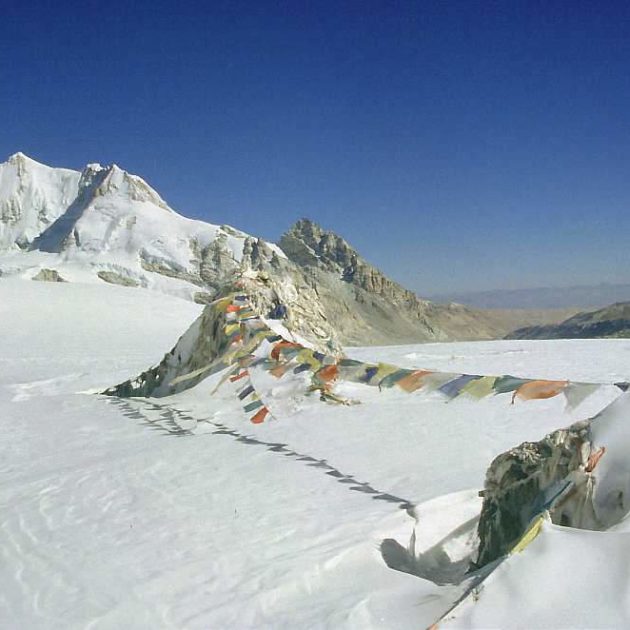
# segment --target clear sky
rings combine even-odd
[[[274,241],[296,219],[305,215],[344,235],[368,260],[419,293],[630,281],[630,3],[578,0],[374,2],[167,1],[135,2],[4,0],[0,13],[0,160],[19,150],[50,165],[80,168],[88,162],[115,163],[145,178],[180,213],[234,226]]]

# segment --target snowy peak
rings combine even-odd
[[[173,212],[155,190],[148,185],[142,178],[131,174],[114,164],[108,167],[104,167],[98,165],[89,165],[84,171],[84,176],[92,178],[98,173],[104,172],[104,176],[100,185],[96,191],[96,196],[103,196],[110,194],[128,198],[134,201],[149,203],[169,212]]]
[[[7,162],[0,164],[0,250],[15,249],[26,249],[36,237],[60,216],[77,195],[80,176],[77,172],[67,169],[54,169],[35,161],[21,153],[16,153],[9,158]]]
[[[18,176],[23,176],[24,172],[27,163],[27,159],[30,162],[35,162],[29,158],[25,154],[21,152],[17,152],[10,156],[7,161],[7,164],[12,165],[16,167]]]
[[[33,246],[35,241],[44,245],[46,251],[59,251],[60,243],[52,244],[50,231],[54,223],[63,217],[63,224],[67,227],[72,220],[78,220],[97,197],[108,199],[110,207],[116,206],[119,211],[132,210],[135,202],[153,206],[160,211],[174,213],[158,193],[141,178],[122,169],[115,164],[104,166],[95,163],[89,164],[80,172],[68,169],[52,168],[36,161],[21,152],[17,152],[9,157],[5,163],[0,164],[0,250],[25,249]]]
[[[106,166],[96,163],[88,164],[81,172],[45,166],[17,152],[0,166],[0,253],[0,275],[14,275],[31,278],[43,270],[57,271],[62,278],[71,281],[104,281],[133,286],[153,288],[191,299],[201,294],[205,300],[227,276],[234,273],[257,240],[231,227],[187,219],[175,212],[147,182],[114,164]],[[282,253],[276,246],[268,245],[269,250],[282,257]]]
[[[23,175],[28,168],[50,168],[45,165],[31,158],[25,154],[21,152],[16,152],[8,158],[7,163],[13,165],[15,165],[18,169],[18,174]]]
[[[77,224],[98,194],[99,189],[103,186],[108,174],[108,169],[101,168],[86,168],[80,175],[76,197],[63,213],[33,241],[31,248],[45,252],[54,253],[59,253],[70,248],[73,243],[69,236],[73,233],[75,245],[79,243],[79,236]]]

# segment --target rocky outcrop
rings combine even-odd
[[[239,262],[235,260],[232,254],[227,247],[227,241],[228,233],[226,232],[221,234],[211,243],[202,249],[195,240],[192,245],[197,249],[198,255],[196,260],[198,261],[199,278],[204,284],[217,290],[219,286],[235,273],[239,266]]]
[[[538,442],[526,442],[497,457],[489,467],[483,492],[483,504],[478,528],[479,548],[473,568],[480,568],[509,553],[527,530],[533,518],[547,508],[553,522],[562,525],[596,530],[601,529],[601,524],[595,514],[592,501],[594,482],[591,474],[598,458],[592,442],[590,420],[551,433]]]
[[[407,343],[422,341],[443,341],[455,339],[495,339],[500,328],[496,319],[485,314],[456,304],[440,305],[422,299],[389,278],[365,260],[341,237],[322,228],[308,219],[302,219],[283,235],[278,243],[285,254],[302,272],[305,283],[313,288],[329,321],[333,321],[343,342],[352,345]]]
[[[209,375],[230,365],[230,361],[226,358],[232,341],[224,332],[227,321],[226,312],[210,303],[204,309],[201,315],[190,327],[158,365],[147,370],[138,376],[106,390],[103,394],[124,397],[160,397],[174,394],[194,386]],[[265,271],[245,269],[234,283],[224,286],[217,299],[231,298],[236,294],[246,294],[248,305],[256,315],[273,319],[279,317],[288,337],[298,342],[302,339],[321,352],[340,356],[342,351],[334,331],[318,309],[308,302],[310,295],[307,287],[297,288],[291,275],[286,273],[271,278]],[[178,379],[186,375],[184,380]]]
[[[579,313],[560,323],[543,326],[534,326],[517,329],[506,337],[512,339],[543,339],[596,338],[625,338],[630,337],[630,302],[617,303],[596,311]]]
[[[158,397],[174,394],[193,386],[207,376],[206,372],[181,384],[172,384],[173,380],[179,376],[193,372],[216,361],[227,348],[229,341],[222,333],[225,325],[225,314],[207,306],[202,314],[181,337],[171,351],[167,353],[158,365],[145,371],[137,377],[126,381],[105,391],[103,394],[124,397]]]
[[[156,257],[153,257],[141,251],[140,258],[140,264],[143,270],[186,282],[200,287],[204,286],[203,280],[196,274],[183,268]]]
[[[198,304],[206,305],[211,303],[214,298],[213,294],[206,292],[197,292],[193,294],[193,301]]]
[[[332,232],[323,230],[319,225],[307,219],[301,219],[281,237],[279,244],[287,256],[297,264],[304,267],[316,267],[337,274],[346,282],[354,285],[370,293],[398,303],[419,304],[427,304],[428,302],[420,299],[413,293],[387,277],[381,272],[366,261],[340,236]]]
[[[97,275],[100,279],[108,283],[122,286],[131,287],[135,287],[140,286],[140,283],[134,279],[116,272],[103,270],[98,272]]]
[[[36,275],[31,278],[35,281],[56,282],[67,282],[56,270],[52,269],[42,268]]]

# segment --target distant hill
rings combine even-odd
[[[630,302],[620,302],[595,311],[580,313],[558,324],[520,328],[509,334],[506,338],[519,339],[549,339],[572,338],[630,338]]]
[[[600,308],[618,302],[630,301],[630,284],[613,284],[603,283],[595,285],[585,285],[566,287],[543,287],[527,289],[509,290],[498,290],[478,292],[443,294],[429,296],[432,300],[441,303],[455,302],[477,308],[502,309],[550,309],[567,308],[592,309]]]

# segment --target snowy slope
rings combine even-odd
[[[451,534],[478,512],[485,468],[493,456],[525,439],[535,439],[565,423],[595,412],[609,400],[592,398],[571,417],[556,398],[519,405],[503,405],[498,401],[437,400],[349,385],[344,394],[362,399],[360,406],[334,407],[279,389],[272,393],[277,420],[258,426],[250,424],[229,384],[211,396],[211,381],[167,400],[115,401],[86,393],[119,382],[157,362],[200,312],[196,305],[157,293],[109,286],[31,283],[3,280],[0,288],[0,475],[0,557],[0,627],[42,628],[424,628],[443,615],[462,593],[459,587],[432,583],[444,574],[444,558],[458,558],[467,541]],[[353,350],[366,359],[398,362],[404,352],[408,365],[427,365],[429,354],[435,367],[479,373],[509,372],[534,376],[627,380],[630,341],[468,343]],[[535,626],[559,627],[562,619],[546,597],[569,574],[589,568],[591,581],[598,580],[597,552],[623,554],[626,542],[608,537],[605,550],[587,541],[514,557],[521,565],[503,585],[477,618],[461,615],[462,625],[482,627],[524,627],[516,612],[536,608]],[[599,607],[603,625],[628,625],[623,595],[628,589],[627,576],[619,561],[599,582],[615,587],[610,596],[585,602],[585,591],[562,591],[563,608],[571,607],[571,625],[580,627],[580,609],[592,628]],[[427,580],[388,569],[378,549],[384,538],[406,545],[415,530],[417,551],[424,553]],[[399,498],[416,504],[417,523],[399,508]],[[593,551],[586,563],[577,548],[584,543]]]
[[[516,628],[523,629],[627,628],[630,623],[630,602],[627,564],[630,551],[630,530],[611,532],[597,532],[561,527],[546,521],[538,535],[525,550],[510,557],[493,572],[474,596],[468,598],[439,623],[439,628]]]
[[[592,500],[592,512],[585,509],[583,522],[573,527],[562,527],[552,523],[547,512],[543,514],[518,546],[462,601],[443,617],[439,627],[599,628],[615,628],[628,627],[630,620],[630,607],[627,560],[630,549],[630,526],[628,497],[630,493],[630,473],[628,465],[630,394],[625,392],[591,421],[590,431],[598,454],[586,476],[579,469],[571,472],[576,483],[586,482],[584,497]],[[575,505],[587,507],[587,503],[578,501]],[[562,510],[570,510],[566,500]]]
[[[0,493],[0,556],[0,627],[41,628],[260,628],[397,626],[406,614],[408,626],[414,623],[415,611],[398,607],[399,598],[417,597],[416,579],[389,571],[378,559],[378,541],[404,520],[404,513],[344,489],[318,470],[220,434],[187,438],[169,434],[108,400],[80,392],[101,387],[154,362],[199,313],[196,305],[152,293],[105,286],[51,285],[7,281],[0,284],[0,318],[4,351],[0,360],[0,472],[4,480]],[[169,426],[169,409],[154,414]],[[429,598],[426,605],[433,616],[440,611]],[[46,328],[40,324],[44,309],[50,315]],[[22,331],[15,340],[8,330]]]
[[[0,166],[0,251],[5,250],[24,249],[30,245],[34,239],[62,215],[77,196],[80,174],[69,169],[54,169],[34,161],[21,153],[16,153]]]
[[[223,275],[232,272],[241,260],[248,235],[232,228],[188,219],[176,213],[146,182],[114,165],[106,167],[91,163],[81,172],[47,167],[21,154],[16,154],[0,167],[0,272],[4,275],[31,278],[42,269],[54,269],[67,281],[108,282],[153,288],[184,297],[212,287]],[[269,245],[270,249],[283,256],[277,247]]]

